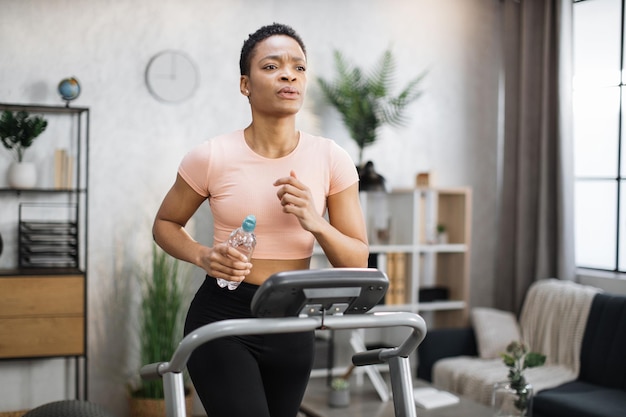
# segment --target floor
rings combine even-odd
[[[393,399],[386,402],[382,402],[374,387],[366,376],[361,385],[351,383],[351,390],[350,405],[346,408],[334,408],[328,406],[328,388],[325,378],[312,378],[309,383],[301,409],[300,417],[395,417]],[[459,404],[428,410],[416,408],[417,417],[493,417],[493,412],[490,408],[466,399],[461,398]],[[428,385],[422,381],[416,380],[412,384],[415,387]]]

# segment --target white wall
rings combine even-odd
[[[470,185],[474,191],[472,267],[472,300],[474,304],[491,305],[496,170],[497,24],[497,0],[228,0],[144,0],[122,1],[98,0],[3,0],[0,9],[0,102],[62,104],[55,87],[62,78],[76,75],[84,89],[74,105],[91,108],[91,145],[89,223],[89,399],[116,407],[118,414],[125,412],[125,385],[128,369],[134,369],[126,351],[132,351],[132,337],[117,324],[124,306],[118,306],[129,272],[149,254],[151,221],[163,195],[173,181],[179,160],[191,146],[213,135],[245,126],[249,121],[249,108],[238,90],[238,59],[242,41],[261,25],[276,21],[291,24],[302,36],[309,51],[309,96],[299,121],[302,129],[334,138],[356,158],[357,151],[337,115],[322,103],[315,76],[333,77],[332,50],[337,47],[358,65],[370,66],[389,45],[397,58],[399,85],[427,69],[423,97],[410,108],[411,120],[405,128],[384,130],[381,140],[365,152],[365,159],[372,159],[392,187],[412,187],[417,171],[433,170],[436,186]],[[155,53],[170,48],[183,50],[194,59],[200,69],[201,85],[189,101],[175,105],[159,103],[150,96],[144,82],[145,66]],[[28,408],[51,399],[41,397],[40,381],[51,381],[59,366],[55,361],[31,362],[0,363],[0,386],[11,386],[19,380],[20,390],[0,392],[0,410]],[[0,201],[0,232],[4,237],[15,232],[15,213],[4,211]],[[14,266],[17,258],[10,246],[0,258],[0,269]],[[4,185],[3,173],[10,162],[7,151],[0,152],[0,187]],[[31,158],[41,157],[34,149]]]

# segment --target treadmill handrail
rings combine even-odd
[[[383,349],[381,359],[387,359],[395,356],[406,357],[417,348],[426,335],[426,325],[422,317],[415,313],[403,312],[380,312],[355,315],[327,316],[323,318],[319,316],[301,317],[229,319],[207,324],[193,331],[182,339],[169,362],[154,363],[143,366],[140,371],[141,377],[145,379],[155,379],[169,372],[178,373],[183,371],[192,352],[201,345],[215,339],[223,337],[257,334],[266,334],[289,333],[321,329],[323,324],[323,328],[338,330],[364,328],[397,327],[403,326],[413,328],[412,332],[397,348]]]

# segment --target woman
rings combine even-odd
[[[240,91],[249,101],[253,120],[245,129],[216,137],[195,148],[183,158],[174,184],[167,194],[156,216],[153,231],[156,242],[171,255],[203,268],[208,276],[190,306],[185,325],[185,334],[208,323],[229,318],[251,317],[250,302],[256,290],[269,276],[280,271],[308,269],[315,240],[321,247],[334,267],[366,267],[368,255],[366,232],[358,197],[358,178],[355,166],[348,154],[331,140],[299,132],[295,126],[296,115],[302,105],[306,89],[306,55],[304,43],[293,29],[285,25],[273,24],[259,29],[243,43],[240,60]],[[312,367],[314,334],[307,333],[249,336],[218,339],[208,343],[195,351],[187,365],[196,391],[210,417],[294,417],[297,413]],[[235,249],[227,247],[224,242],[248,214],[255,214],[257,221],[257,246],[250,262]],[[207,198],[214,218],[214,240],[212,248],[196,242],[185,230],[185,224]],[[243,282],[234,292],[217,286],[216,278]],[[323,217],[327,209],[328,221]]]

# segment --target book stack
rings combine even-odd
[[[72,188],[74,165],[74,157],[68,154],[68,152],[64,149],[56,149],[55,154],[54,167],[55,171],[54,176],[54,185],[55,189],[68,189]]]
[[[406,304],[406,283],[407,279],[406,272],[406,253],[388,253],[386,262],[387,276],[389,280],[389,286],[385,298],[385,304],[391,305]]]
[[[76,223],[68,221],[21,221],[19,227],[19,267],[24,268],[74,268],[78,267],[77,228]]]

